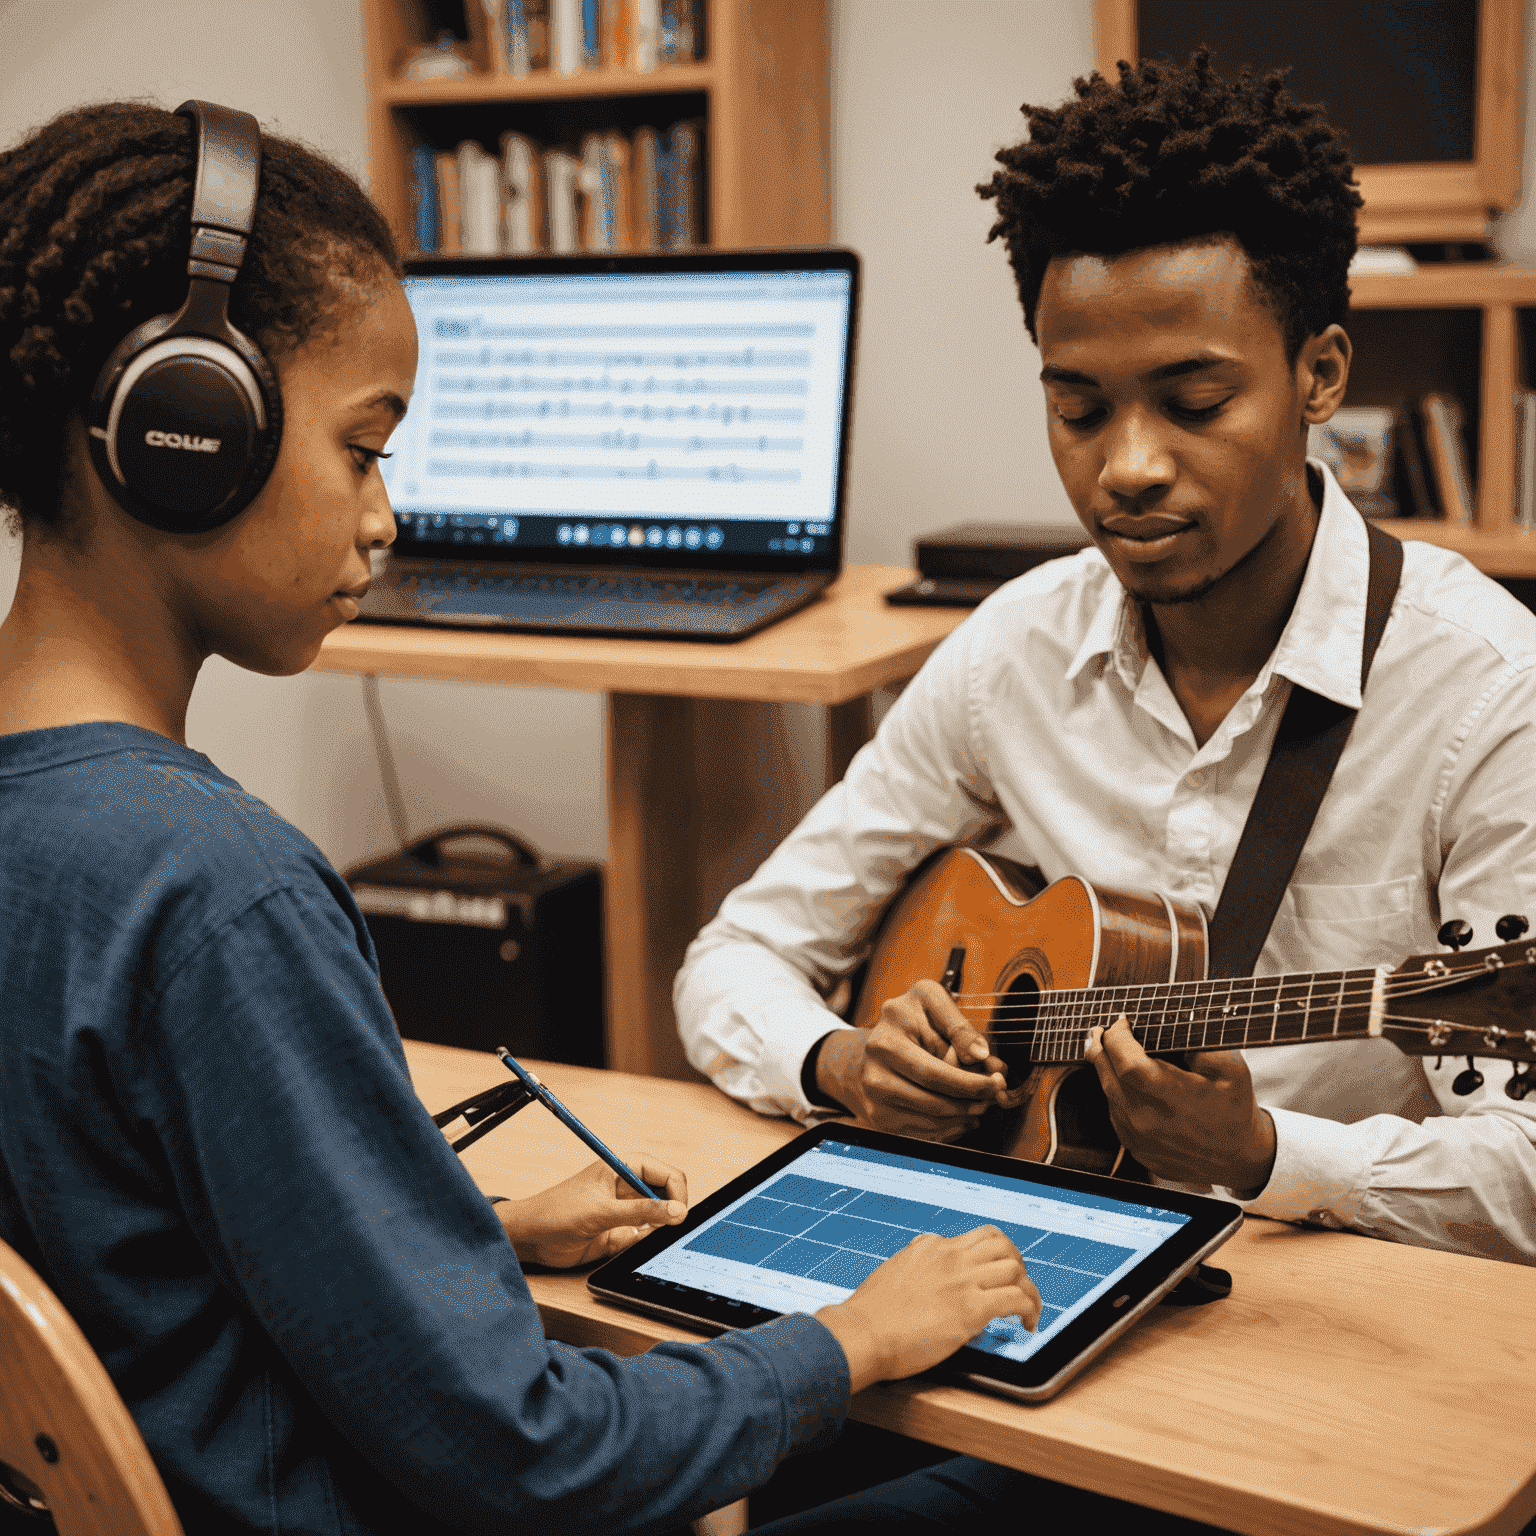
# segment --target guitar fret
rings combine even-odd
[[[1216,978],[1192,983],[1156,983],[1104,988],[1080,988],[1042,994],[1036,1006],[1030,1060],[1039,1063],[1064,1063],[1083,1060],[1089,1031],[1094,1027],[1109,1028],[1124,1014],[1138,1043],[1150,1054],[1274,1045],[1367,1034],[1373,971],[1300,973],[1286,976]]]

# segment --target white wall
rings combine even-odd
[[[1003,251],[984,242],[992,211],[971,189],[990,175],[994,149],[1023,135],[1020,102],[1060,100],[1093,60],[1091,0],[830,0],[835,237],[865,257],[850,492],[852,561],[904,563],[917,533],[967,519],[1071,519],[1046,449],[1034,350],[1026,336]],[[0,144],[11,144],[56,111],[92,99],[145,95],[170,106],[194,94],[246,107],[271,128],[303,138],[361,172],[366,150],[359,0],[70,0],[0,0]],[[384,680],[381,691],[413,828],[477,818],[512,825],[549,850],[599,858],[605,848],[601,700],[586,694]],[[248,676],[215,659],[199,683],[189,720],[189,740],[300,826],[341,866],[392,844],[357,678],[316,675],[281,681]],[[1536,262],[1536,196],[1499,225],[1505,254]],[[8,605],[16,554],[0,536],[0,609]],[[1527,180],[1536,179],[1536,112],[1525,123]],[[1528,55],[1536,53],[1536,0],[1529,0]]]

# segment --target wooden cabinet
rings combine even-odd
[[[704,119],[707,167],[705,220],[711,245],[739,247],[825,243],[829,228],[827,19],[825,0],[707,0],[704,31],[706,58],[647,71],[609,67],[565,75],[543,68],[521,78],[482,67],[468,77],[408,82],[397,77],[399,62],[408,47],[433,41],[442,27],[466,36],[481,0],[365,0],[371,188],[406,251],[412,247],[407,162],[412,149],[424,142],[441,151],[471,137],[495,153],[500,133],[513,128],[544,144],[575,140],[588,131],[665,125],[694,116]],[[488,63],[483,46],[475,51],[481,64]]]

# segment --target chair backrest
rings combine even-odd
[[[45,1504],[61,1536],[182,1536],[182,1529],[163,1483],[140,1434],[107,1373],[77,1325],[41,1278],[14,1250],[0,1240],[0,1464],[0,1501]]]

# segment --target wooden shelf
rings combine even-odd
[[[389,106],[459,106],[470,104],[658,95],[708,91],[716,82],[716,71],[709,61],[661,67],[647,72],[629,69],[590,69],[566,76],[544,68],[525,77],[482,72],[447,80],[412,80],[390,79],[381,86],[381,97]]]
[[[1511,578],[1536,578],[1536,531],[1515,528],[1489,529],[1456,525],[1425,519],[1382,519],[1378,526],[1402,540],[1419,540],[1457,551],[1489,576]]]
[[[1536,306],[1536,269],[1496,263],[1460,263],[1423,266],[1413,274],[1356,276],[1350,279],[1351,307],[1361,309],[1467,308],[1494,305]]]
[[[827,0],[705,0],[708,59],[641,70],[609,67],[562,75],[546,67],[521,78],[485,69],[451,80],[406,81],[393,74],[406,49],[428,42],[435,31],[421,0],[363,0],[368,72],[370,189],[406,251],[413,245],[409,159],[419,144],[450,150],[457,138],[473,137],[494,153],[501,131],[514,126],[538,139],[545,119],[557,140],[574,140],[586,131],[616,127],[615,118],[633,118],[625,99],[657,102],[655,129],[665,128],[667,98],[694,97],[671,116],[704,115],[708,243],[737,248],[821,245],[829,238],[830,207]]]

